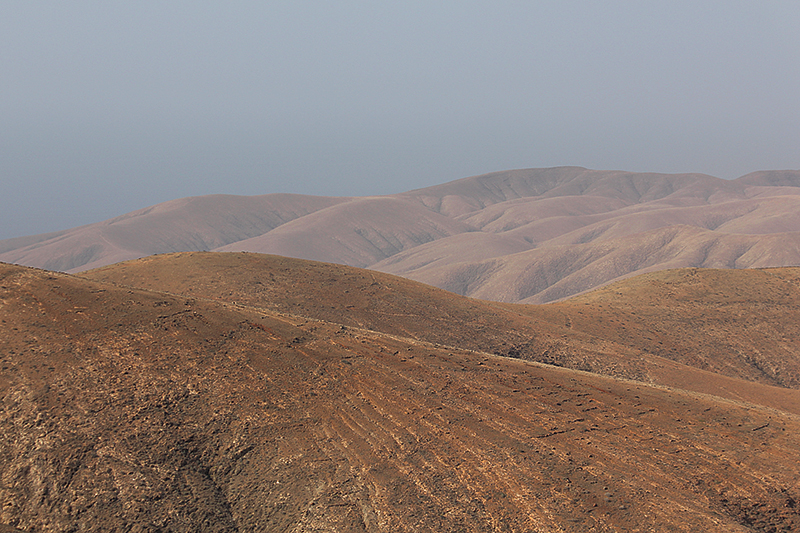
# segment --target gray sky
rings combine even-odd
[[[701,172],[731,179],[755,170],[800,168],[800,2],[690,1],[361,1],[82,1],[6,0],[0,4],[0,239],[52,231],[101,220],[172,198],[213,193],[256,194],[283,192],[329,195],[361,195],[393,193],[496,170],[564,165],[654,172]]]

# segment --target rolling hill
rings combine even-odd
[[[728,181],[701,174],[662,174],[588,170],[577,166],[497,172],[389,196],[334,198],[293,195],[241,197],[219,195],[181,199],[147,208],[115,219],[57,233],[0,241],[0,261],[74,273],[125,260],[160,253],[187,251],[248,251],[357,266],[399,275],[464,295],[502,302],[539,303],[562,299],[631,275],[681,267],[724,268],[757,268],[800,265],[800,171],[761,171]]]
[[[137,257],[177,251],[208,250],[265,233],[294,219],[335,204],[343,202],[348,199],[281,194],[250,197],[215,195],[179,199],[146,208],[102,222],[55,233],[0,241],[0,260],[8,262],[61,271],[76,271]]]
[[[345,266],[249,253],[182,253],[155,256],[116,264],[85,272],[79,276],[124,286],[163,291],[297,315],[442,345],[455,346],[676,387],[692,388],[691,384],[668,379],[697,374],[682,365],[711,372],[706,382],[715,389],[692,389],[721,395],[720,375],[776,387],[800,390],[800,304],[800,268],[753,270],[682,269],[637,276],[565,301],[546,305],[504,304],[471,299],[395,276]],[[736,382],[737,394],[744,394],[745,384]],[[783,397],[784,391],[775,390],[765,396]],[[730,332],[747,332],[732,337]]]
[[[792,381],[793,319],[800,275],[796,269],[736,271],[731,279],[725,271],[683,270],[634,278],[559,304],[528,306],[471,300],[394,276],[342,266],[249,254],[186,253],[152,257],[102,268],[77,276],[0,263],[0,406],[0,523],[9,531],[554,531],[791,531],[800,527],[800,423],[797,385]],[[784,335],[784,344],[762,347],[765,362],[773,355],[789,362],[773,375],[753,372],[752,362],[722,352],[716,367],[714,345],[724,341],[741,350]],[[565,366],[597,363],[609,376],[534,361],[557,356]],[[697,358],[679,358],[669,348],[698,349]],[[612,376],[638,370],[648,371],[639,382]],[[695,389],[667,386],[670,379],[694,384]],[[652,350],[671,333],[675,344]],[[689,322],[685,323],[671,313],[687,310]],[[722,395],[697,391],[717,387]]]

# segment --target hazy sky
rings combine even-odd
[[[328,195],[359,195],[393,193],[496,170],[564,165],[654,172],[702,172],[729,179],[760,169],[800,168],[800,3],[793,1],[458,1],[139,1],[134,2],[5,0],[0,5],[0,239],[57,230],[104,219],[173,198],[214,193],[249,194],[288,192]]]

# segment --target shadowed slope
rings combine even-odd
[[[4,370],[0,382],[1,524],[39,531],[127,531],[131,530],[216,531],[290,530],[295,531],[614,531],[624,529],[691,531],[743,531],[798,527],[800,424],[795,416],[700,396],[419,342],[266,311],[180,296],[130,289],[58,274],[0,264],[0,351]]]
[[[773,170],[769,171],[759,171],[748,174],[735,180],[745,185],[766,186],[779,186],[800,187],[800,172],[793,170]]]
[[[661,323],[641,320],[632,337],[603,330],[609,323],[600,312],[591,316],[600,329],[574,327],[573,311],[562,311],[566,307],[504,305],[470,299],[393,276],[344,266],[253,254],[186,253],[146,258],[110,266],[81,274],[87,277],[128,286],[159,290],[194,297],[203,297],[359,327],[443,345],[494,353],[703,392],[770,406],[800,414],[800,391],[764,386],[771,385],[800,388],[800,384],[792,379],[777,380],[758,369],[760,358],[733,357],[721,350],[720,360],[713,363],[715,343],[731,342],[727,338],[704,339],[704,332],[689,321],[670,323],[673,352],[651,342],[653,330],[664,327]],[[800,364],[797,347],[789,348],[760,342],[767,339],[747,336],[745,328],[750,326],[750,315],[742,314],[728,320],[727,335],[735,337],[742,349],[761,350],[769,360],[782,360],[785,376],[797,374]],[[800,322],[794,302],[800,300],[800,289],[793,288],[774,305],[771,320]],[[706,345],[705,362],[700,358],[678,358],[674,352],[693,353],[700,342]],[[753,271],[743,271],[739,274],[756,286],[762,283]],[[662,298],[658,303],[667,312],[681,303]],[[623,301],[637,302],[638,290],[631,289]],[[696,296],[699,314],[703,296]],[[704,372],[701,368],[710,368],[720,373]]]

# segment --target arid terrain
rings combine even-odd
[[[463,295],[501,302],[540,303],[562,299],[632,275],[682,267],[741,269],[800,265],[800,171],[762,171],[728,181],[701,174],[662,174],[588,170],[577,166],[496,172],[394,195],[340,198],[279,194],[249,197],[218,195],[179,199],[139,210],[110,220],[59,232],[0,241],[0,261],[68,272],[77,272],[152,254],[187,251],[249,251],[349,265],[396,274]]]
[[[545,305],[514,305],[475,300],[390,275],[350,267],[257,254],[185,253],[150,257],[84,272],[81,276],[118,284],[218,300],[392,334],[415,340],[531,360],[608,375],[745,399],[751,387],[759,401],[781,401],[776,406],[800,414],[800,396],[785,389],[800,389],[800,343],[800,269],[732,270],[687,269],[643,275],[564,302]],[[762,385],[771,386],[768,393],[760,389]]]
[[[475,300],[386,274],[344,266],[248,253],[185,253],[148,257],[73,275],[0,263],[0,496],[0,530],[17,531],[786,531],[800,530],[800,363],[797,334],[800,268],[734,270],[680,269],[637,276],[556,304],[523,305]]]

